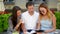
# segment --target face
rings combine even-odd
[[[18,10],[17,12],[17,16],[20,16],[21,14],[21,10]]]
[[[40,6],[40,10],[43,15],[46,15],[47,11],[45,8],[41,7]]]
[[[29,12],[33,12],[34,10],[34,6],[32,5],[33,6],[28,6],[28,10]]]

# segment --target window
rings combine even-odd
[[[30,1],[41,1],[39,0],[27,0]]]
[[[3,0],[3,2],[6,2],[8,0]]]
[[[31,1],[35,3],[36,4],[37,2],[37,4],[41,2],[42,2],[46,3],[46,0],[29,0],[27,1]]]
[[[13,3],[14,0],[3,0],[3,1],[5,5],[8,4],[14,4],[14,1]]]
[[[9,0],[10,2],[14,0]]]
[[[32,0],[27,0],[30,1],[34,1]]]
[[[3,0],[3,2],[11,2],[15,0],[13,0]]]
[[[45,1],[47,0],[42,0]]]

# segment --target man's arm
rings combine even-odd
[[[27,31],[25,27],[24,19],[24,15],[21,16],[22,22],[22,26],[21,26],[24,34],[26,34]]]
[[[22,23],[22,26],[21,26],[24,34],[26,34],[27,30],[26,29],[24,23]]]
[[[38,29],[39,31],[40,27],[40,23],[37,23],[36,29]]]
[[[38,29],[39,31],[40,27],[40,18],[38,16],[38,19],[36,29]]]
[[[27,31],[23,22],[22,25],[23,32],[26,32]]]

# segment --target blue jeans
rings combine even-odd
[[[31,32],[33,30],[28,30],[26,31]],[[24,33],[20,31],[20,34],[22,34]]]
[[[28,30],[26,31],[31,32],[33,30]],[[22,34],[24,33],[20,31],[20,34]]]
[[[26,31],[31,32],[33,30],[28,30]]]
[[[23,34],[23,31],[22,33],[21,30],[19,34]]]

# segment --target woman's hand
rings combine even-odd
[[[43,32],[48,33],[52,31],[53,30],[47,30]]]
[[[46,30],[43,32],[47,33],[52,32],[56,29],[52,29],[50,30]]]
[[[22,33],[27,34],[26,30],[25,32]]]
[[[42,34],[42,32],[37,32],[37,34]]]

